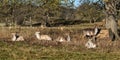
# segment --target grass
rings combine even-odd
[[[120,57],[120,52],[116,51],[110,52],[108,53],[107,51],[103,52],[98,50],[99,49],[87,49],[83,47],[79,46],[75,46],[63,45],[59,44],[61,45],[54,46],[48,45],[50,46],[45,46],[35,43],[37,44],[31,44],[24,42],[8,42],[0,41],[0,60],[118,60],[120,59],[119,55]]]
[[[81,24],[79,25],[78,25],[66,27],[62,30],[61,29],[57,27],[49,28],[38,28],[40,27],[34,28],[19,28],[21,27],[14,28],[10,28],[4,27],[0,28],[0,60],[120,60],[120,45],[120,41],[110,42],[109,41],[111,40],[107,39],[101,39],[97,42],[99,42],[99,46],[95,49],[89,49],[85,48],[85,40],[81,38],[81,29],[86,28],[86,26],[92,27],[93,25],[94,24],[88,25],[90,24]],[[38,41],[34,38],[34,32],[36,31],[41,31],[41,34],[47,34],[54,38],[55,38],[59,35],[65,35],[62,33],[70,33],[71,35],[72,42],[68,43],[58,43],[54,41]],[[11,42],[11,33],[13,32],[19,32],[21,36],[22,35],[24,36],[26,41],[22,42]]]

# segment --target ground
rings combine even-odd
[[[81,32],[83,28],[85,28],[87,24],[83,24],[79,26],[79,28],[76,26],[72,27],[74,26],[63,27],[63,29],[57,27],[51,28],[44,28],[36,27],[37,28],[30,27],[19,27],[15,28],[1,27],[0,32],[0,59],[3,60],[120,60],[120,44],[119,46],[120,41],[115,41],[113,42],[108,39],[109,38],[98,39],[97,42],[98,45],[97,48],[93,49],[87,49],[85,46],[85,44],[86,40],[82,38],[82,32]],[[57,38],[58,35],[63,35],[64,37],[64,33],[70,33],[71,39],[73,41],[66,43],[68,42],[60,43],[59,43],[55,41],[38,41],[35,37],[34,35],[35,31],[41,31],[40,35],[41,34],[47,34],[54,38],[54,39]],[[24,37],[26,41],[20,42],[12,42],[11,39],[11,33],[13,33],[14,32],[19,32],[20,34],[20,35],[24,36]],[[91,27],[94,25],[90,25],[86,27]]]
[[[118,50],[113,49],[113,46],[112,48],[108,46],[107,47],[107,48],[102,47],[104,48],[88,49],[84,47],[84,46],[72,44],[67,44],[66,42],[66,44],[50,45],[42,45],[38,43],[31,44],[26,42],[10,42],[0,41],[0,48],[1,46],[0,53],[0,59],[3,60],[118,60],[120,59],[119,55],[120,57],[120,51],[118,47]]]

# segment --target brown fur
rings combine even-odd
[[[101,30],[100,33],[95,37],[100,38],[104,38],[109,37],[109,31],[107,30]]]

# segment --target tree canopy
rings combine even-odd
[[[62,23],[62,22],[69,21],[73,22],[77,20],[78,21],[82,22],[83,21],[89,22],[93,23],[91,22],[101,21],[105,16],[105,14],[103,12],[106,1],[107,2],[112,1],[110,0],[103,0],[105,1],[101,0],[80,0],[78,1],[80,4],[77,8],[74,4],[76,0],[0,0],[0,22],[6,22],[7,19],[7,22],[12,23],[14,25],[15,23],[19,25],[29,24],[27,23],[30,22],[30,18],[32,23],[41,22],[39,23],[44,24],[46,25],[47,23],[50,24]],[[119,8],[119,3],[116,3],[117,7],[118,10]],[[119,13],[118,16],[120,15]],[[74,22],[73,24],[75,24]]]

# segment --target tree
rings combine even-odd
[[[62,1],[61,5],[61,9],[60,7],[61,11],[61,15],[63,19],[67,20],[71,19],[72,21],[74,18],[74,13],[75,9],[73,8],[75,8],[74,4],[75,0],[62,0],[61,3]]]
[[[106,27],[109,31],[109,34],[111,38],[113,41],[117,39],[120,39],[118,32],[118,27],[117,24],[118,26],[117,22],[118,18],[117,20],[118,13],[117,8],[118,2],[120,2],[119,0],[104,0],[105,6],[106,22]]]
[[[101,18],[102,18],[103,14],[102,16],[102,12],[101,5],[98,3],[97,2],[91,3],[88,1],[89,2],[85,1],[87,2],[83,2],[77,9],[76,13],[80,15],[78,16],[82,18],[79,20],[83,19],[81,20],[89,21],[90,23],[95,22]]]
[[[42,1],[38,4],[42,4],[40,6],[43,10],[44,8],[43,13],[43,17],[44,23],[42,23],[46,26],[49,26],[49,22],[48,22],[51,15],[54,15],[57,11],[60,4],[60,0],[40,0]],[[56,13],[56,15],[57,15],[57,14]]]

